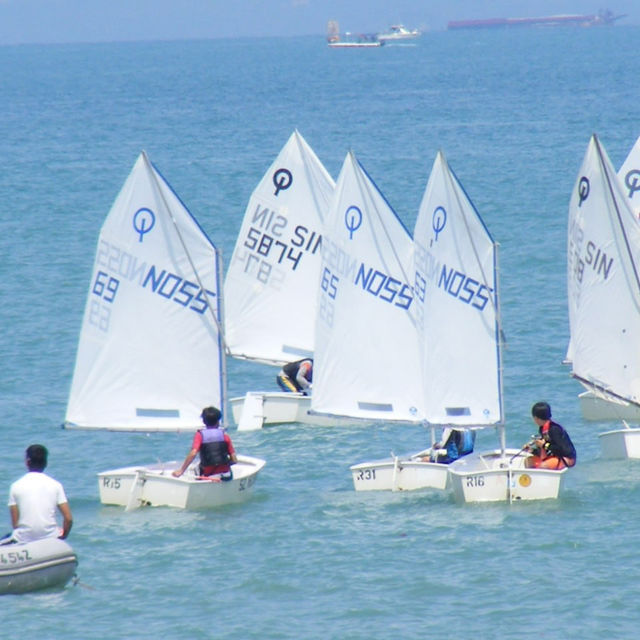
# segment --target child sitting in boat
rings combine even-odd
[[[312,383],[313,359],[302,359],[297,361],[285,364],[277,376],[277,383],[283,391],[290,392],[301,392],[307,395],[311,395]]]
[[[192,447],[180,468],[172,472],[173,477],[180,477],[189,466],[197,454],[200,453],[200,474],[202,478],[214,477],[222,481],[232,480],[231,465],[237,463],[237,457],[230,437],[220,426],[221,413],[219,409],[211,406],[203,409],[201,415],[205,428],[197,431],[193,438]]]
[[[431,450],[431,454],[423,459],[423,461],[435,462],[448,464],[461,457],[470,454],[473,450],[475,442],[475,432],[469,429],[455,429],[447,427],[443,430],[441,440],[434,444]]]
[[[526,459],[525,464],[528,468],[541,468],[559,470],[569,467],[573,467],[576,463],[577,456],[575,448],[566,430],[559,424],[551,420],[551,409],[549,404],[545,402],[539,402],[534,404],[531,411],[533,421],[538,425],[540,437],[535,439],[532,445],[526,445],[525,449],[532,452],[532,456]]]

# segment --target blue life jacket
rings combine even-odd
[[[446,445],[447,453],[447,459],[451,461],[455,460],[462,456],[467,455],[473,451],[475,440],[475,432],[469,429],[459,430],[455,429],[453,432]]]

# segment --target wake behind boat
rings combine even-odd
[[[8,544],[0,545],[0,595],[7,594],[19,594],[53,588],[63,588],[75,575],[78,564],[77,556],[69,544],[64,540],[52,537],[19,544]]]
[[[226,373],[221,316],[221,262],[219,253],[197,222],[143,152],[138,159],[102,226],[80,336],[65,424],[67,428],[131,431],[195,431],[201,428],[200,416],[203,408],[212,404],[224,409],[226,402]],[[191,482],[177,478],[160,480],[155,465],[137,467],[139,483],[147,485],[137,503],[132,495],[131,505],[138,506],[144,503],[174,505],[174,493],[187,492],[178,506],[189,509],[191,504],[220,504],[238,499],[231,490],[237,483]],[[123,469],[118,469],[99,475],[100,500],[112,498],[107,488],[114,490]],[[254,484],[247,479],[262,468],[264,461],[257,461],[246,467],[240,466],[237,473],[246,491]]]

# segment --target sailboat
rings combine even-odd
[[[582,414],[585,419],[595,421],[614,421],[624,420],[636,423],[640,421],[640,407],[632,403],[601,393],[593,389],[588,389],[579,395],[579,402]],[[640,137],[639,137],[618,171],[617,175],[628,203],[633,211],[636,218],[640,218]]]
[[[502,414],[495,360],[493,336],[486,337],[491,326],[490,292],[484,280],[473,243],[475,237],[484,233],[484,227],[452,173],[443,153],[438,152],[422,200],[414,229],[413,252],[413,268],[415,325],[412,350],[420,355],[418,376],[422,384],[418,392],[423,406],[423,420],[431,429],[431,442],[435,444],[435,428],[442,427],[461,430],[497,423]],[[444,490],[448,484],[448,465],[431,461],[432,446],[416,453],[358,464],[351,467],[355,490],[411,490],[428,488]]]
[[[358,423],[384,422],[415,423],[420,421],[419,362],[414,340],[413,295],[409,274],[412,246],[410,235],[387,201],[352,152],[344,160],[324,228],[319,302],[317,312],[315,347],[315,370],[310,410],[313,414],[345,418]]]
[[[469,454],[449,464],[430,462],[431,448],[403,457],[393,455],[390,459],[354,465],[351,469],[356,490],[376,489],[381,490],[445,489],[450,486],[459,502],[478,502],[557,497],[562,473],[524,469],[524,460],[530,454],[505,448],[502,378],[502,343],[498,301],[497,246],[442,153],[438,152],[421,204],[414,231],[414,285],[416,322],[413,348],[420,353],[420,392],[423,422],[431,428],[433,444],[436,428],[472,431],[490,427],[498,428],[501,448],[480,454]]]
[[[214,405],[224,410],[226,399],[226,375],[221,322],[222,306],[220,281],[221,263],[219,252],[172,189],[142,151],[109,213],[100,232],[82,325],[64,427],[116,431],[195,431],[203,426],[199,417],[204,406]],[[221,483],[199,480],[195,462],[179,479],[170,474],[180,463],[176,461],[116,469],[99,474],[100,499],[104,503],[136,508],[143,504],[198,508],[244,499],[265,461],[247,456],[238,456],[239,461],[233,468],[233,481]]]
[[[498,246],[455,176],[440,156],[440,177],[435,181],[431,195],[416,228],[417,254],[417,281],[426,301],[423,326],[426,337],[425,368],[427,419],[430,425],[454,425],[475,428],[495,427],[499,436],[499,448],[483,452],[475,452],[457,459],[448,466],[450,484],[456,500],[461,503],[551,499],[557,498],[566,469],[559,471],[524,467],[528,452],[506,448],[502,364],[503,335],[500,318],[498,267]]]
[[[285,363],[313,357],[315,316],[320,268],[323,219],[329,206],[335,183],[302,135],[295,130],[267,171],[250,197],[225,280],[225,315],[226,341],[230,354],[234,357],[280,367]],[[261,429],[263,425],[296,422],[316,424],[334,424],[336,420],[308,415],[311,399],[304,394],[275,391],[252,391],[241,397],[231,398],[230,403],[234,418],[239,430]]]
[[[597,137],[592,135],[574,187],[569,207],[568,244],[568,291],[570,338],[566,359],[571,365],[573,377],[598,396],[640,408],[640,321],[640,222],[631,207],[621,181],[617,177],[605,150]],[[616,458],[640,458],[640,428],[631,428],[625,423],[624,428],[599,434],[603,457]]]

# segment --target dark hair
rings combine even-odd
[[[37,444],[32,444],[26,450],[26,457],[29,470],[36,471],[42,471],[46,468],[48,459],[48,450],[43,445]]]
[[[220,420],[221,416],[220,410],[215,407],[211,406],[203,409],[201,416],[203,421],[206,426],[216,426]]]
[[[538,402],[533,405],[531,412],[532,416],[544,420],[549,420],[552,414],[550,405],[545,402]]]

